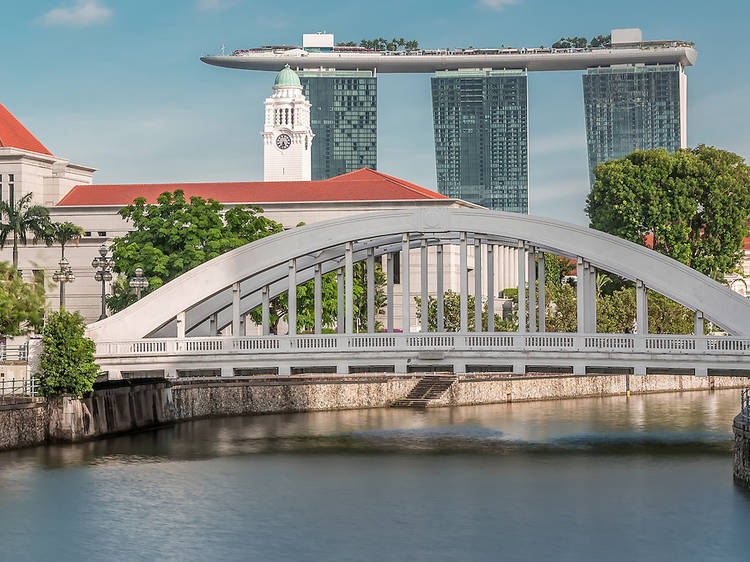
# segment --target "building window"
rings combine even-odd
[[[393,278],[394,276],[393,283],[396,284],[400,284],[401,260],[401,252],[394,252],[393,255]]]
[[[106,231],[98,231],[98,235],[101,237],[106,237],[107,233]]]
[[[85,237],[89,237],[91,236],[91,232],[89,231],[85,231],[84,234]]]

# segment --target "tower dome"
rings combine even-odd
[[[288,64],[277,74],[274,82],[274,86],[285,87],[301,87],[301,83],[299,78],[296,72],[292,70]]]

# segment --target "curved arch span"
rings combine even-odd
[[[706,319],[720,326],[733,335],[750,337],[750,302],[722,285],[677,261],[644,247],[602,232],[550,219],[488,210],[455,208],[435,209],[416,208],[354,215],[299,227],[245,245],[201,265],[165,285],[119,313],[89,326],[89,335],[98,342],[135,339],[158,334],[180,314],[192,310],[188,328],[194,328],[211,314],[225,312],[231,301],[231,287],[239,281],[243,291],[242,311],[248,311],[260,303],[260,287],[271,286],[271,297],[286,290],[285,277],[289,260],[298,259],[298,284],[312,278],[312,267],[319,262],[324,271],[330,271],[342,265],[345,244],[356,241],[355,261],[363,259],[367,248],[374,248],[381,253],[399,248],[397,241],[403,233],[416,233],[414,244],[424,236],[433,242],[454,241],[456,233],[464,232],[502,244],[516,245],[519,240],[556,255],[583,258],[597,268],[631,280],[640,280],[649,288],[693,310],[701,310]]]

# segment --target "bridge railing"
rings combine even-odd
[[[439,351],[489,351],[496,350],[519,351],[546,351],[680,354],[708,352],[721,355],[743,355],[750,352],[750,339],[727,337],[702,337],[675,335],[591,334],[557,333],[431,333],[327,334],[234,337],[229,336],[149,339],[130,341],[97,343],[97,356],[174,355],[192,355],[224,353],[237,353],[270,354],[282,352],[348,352],[416,350]]]

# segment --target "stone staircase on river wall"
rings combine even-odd
[[[406,407],[427,408],[430,402],[441,398],[457,379],[455,375],[439,374],[430,374],[422,377],[414,388],[409,393],[405,398],[399,399],[392,403],[392,407]]]

